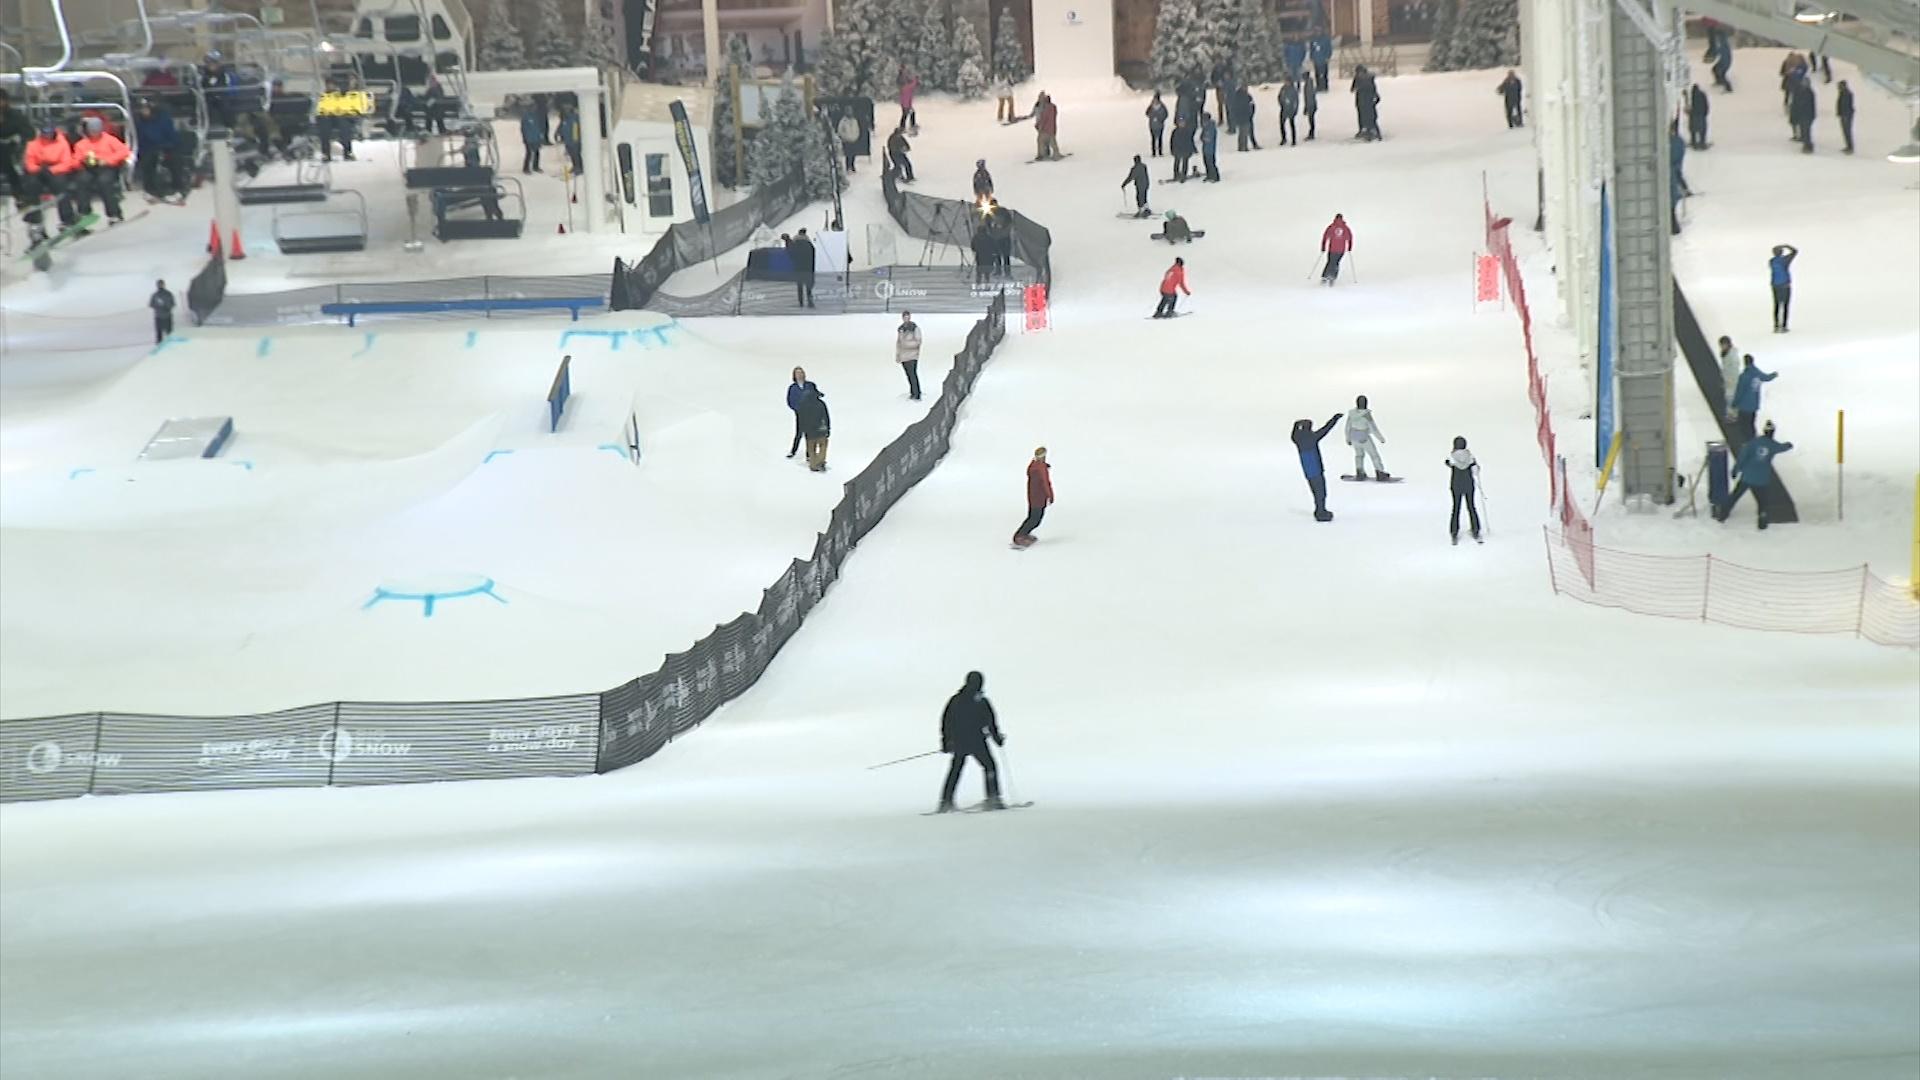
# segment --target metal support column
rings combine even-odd
[[[1662,504],[1674,499],[1673,334],[1668,108],[1666,102],[1667,62],[1664,50],[1645,30],[1663,24],[1637,0],[1616,0],[1611,9],[1612,120],[1615,282],[1617,331],[1618,411],[1622,443],[1620,474],[1627,496],[1645,495]]]

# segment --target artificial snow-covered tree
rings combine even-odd
[[[898,71],[903,64],[909,72],[919,76],[924,87],[930,80],[922,66],[926,58],[920,40],[925,28],[925,10],[914,0],[874,0],[882,15],[882,54],[885,59],[885,70],[880,79],[881,89],[890,94],[898,91]]]
[[[1002,8],[993,31],[991,75],[995,83],[1020,83],[1033,73],[1027,59],[1016,15],[1009,4]]]
[[[953,37],[953,52],[956,62],[952,88],[962,100],[973,100],[983,97],[987,93],[986,63],[979,40],[971,21],[965,18],[957,18]]]
[[[836,175],[829,153],[826,130],[817,117],[807,114],[790,69],[784,78],[770,117],[755,136],[749,149],[749,175],[756,186],[778,183],[798,168],[803,170],[807,195],[810,199],[829,198],[833,194]]]
[[[532,67],[546,69],[577,66],[577,51],[568,31],[558,0],[536,0],[534,25],[532,29],[528,61]]]
[[[1427,61],[1423,70],[1431,72],[1454,70],[1453,57],[1453,40],[1457,19],[1457,0],[1433,0],[1433,20],[1431,24],[1431,41]]]
[[[1227,49],[1233,38],[1233,14],[1230,4],[1221,0],[1163,0],[1159,12],[1151,58],[1155,78],[1163,84],[1174,84],[1191,79],[1205,86],[1210,80],[1215,66],[1227,56]]]
[[[1450,70],[1480,69],[1516,65],[1519,61],[1518,36],[1518,13],[1516,0],[1464,0],[1451,36]]]
[[[734,98],[738,90],[737,72],[748,72],[751,66],[750,50],[744,37],[736,35],[728,41],[727,64],[719,74],[716,85],[711,127],[714,151],[714,175],[717,183],[729,187],[737,186],[742,179],[736,166],[738,148],[735,131],[736,117]]]
[[[491,71],[521,69],[527,67],[527,51],[521,30],[512,18],[509,0],[488,0],[480,33],[479,62],[481,68]]]
[[[589,0],[582,26],[580,56],[589,63],[604,69],[619,70],[624,68],[624,43],[618,40],[615,30],[617,24],[611,0]]]
[[[947,0],[925,0],[925,8],[921,11],[919,26],[912,43],[912,57],[903,57],[910,69],[919,75],[925,89],[952,90],[959,63],[953,53],[951,35],[947,26]]]
[[[885,24],[891,15],[883,0],[847,0],[836,6],[835,30],[823,38],[816,52],[815,77],[829,95],[880,97],[883,90],[893,91],[893,68],[887,64]]]
[[[1243,84],[1255,84],[1277,80],[1284,72],[1284,62],[1279,42],[1274,32],[1274,23],[1266,9],[1265,0],[1236,0],[1232,6],[1233,29],[1228,44],[1227,59],[1235,79]]]

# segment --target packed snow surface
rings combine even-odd
[[[1062,100],[1063,164],[1031,164],[1031,129],[993,127],[986,104],[922,104],[921,189],[960,195],[976,157],[987,157],[1003,200],[1052,228],[1058,286],[1052,331],[1009,340],[985,371],[945,461],[861,544],[832,593],[752,692],[654,761],[582,780],[99,799],[0,810],[0,1075],[27,1077],[1008,1077],[1341,1076],[1549,1078],[1898,1078],[1920,1071],[1920,663],[1910,651],[1649,619],[1557,600],[1546,583],[1540,527],[1547,501],[1513,314],[1470,306],[1469,256],[1481,245],[1481,171],[1501,209],[1524,221],[1535,185],[1527,134],[1504,129],[1491,73],[1383,81],[1385,143],[1354,145],[1345,95],[1329,94],[1315,143],[1221,156],[1225,183],[1154,188],[1154,209],[1177,208],[1209,237],[1173,253],[1116,215],[1127,160],[1145,144],[1139,97]],[[1808,288],[1771,401],[1820,390],[1820,369],[1854,326],[1894,345],[1915,340],[1915,261],[1859,264],[1866,229],[1795,235]],[[499,469],[525,452],[477,468],[448,494],[475,525],[511,519],[503,540],[618,594],[640,576],[722,576],[745,554],[696,555],[692,536],[626,555]],[[1910,177],[1872,155],[1795,157],[1767,109],[1716,111],[1715,153],[1810,171],[1796,180],[1725,166],[1682,246],[1681,264],[1714,259],[1715,235],[1825,182],[1891,203]],[[865,767],[934,748],[940,706],[968,669],[981,669],[1007,732],[1006,779],[1028,810],[930,819],[942,759]],[[896,373],[866,351],[885,325],[738,321],[713,363],[767,369],[718,379],[701,399],[776,392],[787,362],[848,349],[834,385],[879,411]],[[1333,524],[1316,525],[1287,430],[1294,418],[1323,420],[1368,394],[1399,486],[1332,484]],[[729,458],[659,463],[655,481],[719,499],[817,480],[778,471],[785,432],[777,400],[738,423]],[[1453,435],[1469,437],[1488,483],[1489,542],[1448,546],[1443,456]],[[560,610],[497,647],[557,671],[577,664],[603,627]],[[1008,551],[1032,447],[1046,444],[1059,498],[1031,551]],[[1861,473],[1912,479],[1916,400],[1886,394],[1879,422],[1909,434],[1874,442]],[[1338,211],[1354,225],[1358,278],[1329,291],[1306,283],[1321,227]],[[1895,547],[1907,524],[1882,504],[1877,534],[1822,550],[1820,521],[1782,539],[1836,564]],[[1737,242],[1739,287],[1698,284],[1721,320],[1764,293],[1757,230]],[[785,503],[734,507],[712,533],[767,527],[769,548],[803,551]],[[371,622],[308,637],[309,663],[348,679]],[[1193,318],[1146,320],[1172,254],[1189,262]],[[1861,145],[1896,145],[1905,115],[1862,88]],[[1861,346],[1852,361],[1896,387],[1912,357]],[[437,450],[404,447],[390,461],[425,475]],[[459,414],[437,419],[439,447],[474,430]],[[1864,311],[1881,287],[1907,298],[1906,311]],[[666,354],[640,353],[621,377],[642,382]],[[1337,430],[1322,447],[1335,472],[1348,464]],[[263,587],[310,589],[265,567]],[[866,174],[849,208],[878,204]],[[71,408],[117,408],[113,389]],[[355,344],[336,334],[294,354]]]

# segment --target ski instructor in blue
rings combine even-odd
[[[1342,418],[1343,413],[1335,413],[1325,424],[1316,430],[1309,419],[1296,419],[1291,432],[1291,439],[1297,448],[1303,472],[1314,499],[1314,517],[1317,522],[1325,523],[1333,520],[1333,515],[1326,507],[1326,488],[1324,464],[1319,447],[1320,442]]]
[[[1006,809],[1000,793],[998,770],[988,745],[989,739],[995,745],[1004,745],[1005,739],[998,727],[994,710],[983,692],[984,676],[978,670],[966,674],[963,687],[947,702],[942,718],[941,750],[952,756],[936,812],[945,813],[955,811],[954,798],[966,760],[970,757],[979,763],[984,773],[986,796],[982,809],[992,810]]]

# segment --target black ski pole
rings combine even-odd
[[[936,750],[922,753],[867,767],[869,771],[939,754],[944,751]]]

